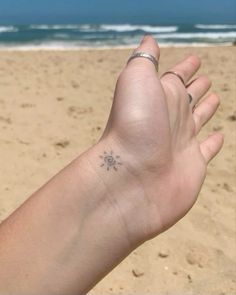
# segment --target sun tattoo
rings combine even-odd
[[[114,155],[113,151],[108,152],[104,151],[103,155],[100,155],[100,158],[103,160],[101,164],[100,163],[100,167],[105,167],[107,171],[112,170],[112,169],[116,171],[118,170],[118,166],[122,165],[121,161],[120,160],[120,156],[116,155]]]

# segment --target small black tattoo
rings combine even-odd
[[[117,171],[119,166],[123,164],[122,163],[120,160],[120,156],[118,155],[114,155],[113,151],[112,150],[109,152],[104,151],[103,155],[98,156],[102,159],[102,164],[101,162],[100,167],[105,167],[108,172],[111,168],[112,169],[116,171]]]

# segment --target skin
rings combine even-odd
[[[101,139],[88,150],[77,158],[34,194],[6,220],[0,225],[0,294],[31,294],[85,294],[129,254],[142,243],[158,235],[173,225],[187,213],[194,204],[204,181],[208,162],[222,149],[223,136],[217,132],[200,143],[196,137],[203,126],[214,114],[219,104],[219,98],[213,92],[204,98],[211,84],[208,76],[200,76],[188,85],[192,77],[200,68],[200,59],[196,56],[190,56],[169,69],[179,73],[187,85],[187,89],[176,75],[169,74],[159,78],[152,62],[143,58],[132,59],[123,69],[118,79],[115,91],[113,104],[107,125]],[[152,55],[159,59],[160,51],[152,36],[145,36],[136,51],[143,51]],[[192,95],[193,101],[189,105],[188,92]],[[109,165],[105,157],[109,154],[112,158]]]

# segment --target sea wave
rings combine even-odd
[[[77,25],[31,25],[30,24],[29,29],[40,30],[62,30],[69,29],[67,30],[74,29],[78,29],[79,26]]]
[[[158,34],[154,35],[154,37],[166,39],[166,38],[179,39],[197,39],[195,38],[209,39],[228,38],[236,38],[236,31],[233,31],[229,32],[223,32],[205,33],[182,33]]]
[[[66,39],[70,39],[70,35],[68,34],[59,33],[55,33],[53,36],[54,39],[60,39],[65,40]]]
[[[108,25],[104,24],[100,26],[100,28],[106,30],[110,30],[120,32],[124,32],[140,30],[146,32],[154,32],[152,33],[159,32],[175,32],[178,30],[178,26],[159,26],[141,25],[133,25],[129,24],[115,25]]]
[[[128,32],[140,30],[149,33],[154,33],[161,32],[165,33],[170,32],[175,32],[178,30],[178,26],[160,26],[142,25],[120,24],[106,24],[96,25],[90,24],[72,25],[68,24],[70,25],[33,25],[29,26],[29,29],[40,30],[68,30],[72,29],[73,30],[77,30],[87,32],[96,32],[96,31],[100,32],[109,31],[124,32]]]
[[[16,27],[12,26],[0,26],[0,33],[11,32],[17,32],[18,30]]]
[[[230,24],[225,25],[217,24],[207,25],[201,24],[197,24],[196,23],[195,28],[202,29],[211,30],[226,29],[236,29],[236,24],[228,25]]]
[[[232,29],[232,25],[206,25],[202,24],[190,25],[173,25],[166,26],[147,24],[143,25],[139,24],[90,24],[44,24],[38,25],[34,24],[30,25],[18,25],[0,26],[0,47],[12,46],[36,46],[38,49],[43,43],[43,46],[64,47],[78,47],[95,46],[99,47],[108,46],[129,46],[133,44],[138,44],[141,37],[146,33],[150,33],[162,44],[199,44],[203,44],[216,45],[233,43],[236,38],[236,29]],[[206,29],[195,28],[201,26]]]

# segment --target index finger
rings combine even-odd
[[[200,68],[201,62],[200,58],[195,55],[192,55],[187,58],[186,58],[181,62],[177,64],[169,70],[167,71],[171,73],[169,73],[163,76],[161,79],[164,81],[164,80],[169,81],[178,80],[179,83],[181,83],[181,79],[177,76],[180,76],[182,79],[185,85],[188,83],[188,82],[194,75],[198,70]],[[174,73],[178,74],[179,75],[175,75]],[[171,72],[174,72],[173,75]]]

